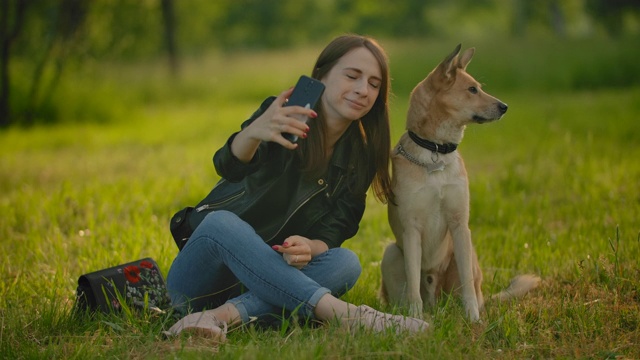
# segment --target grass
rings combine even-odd
[[[534,272],[543,277],[543,286],[520,301],[504,304],[489,303],[481,324],[469,324],[457,299],[445,299],[427,316],[434,326],[430,334],[398,337],[392,334],[348,333],[336,327],[301,327],[284,319],[282,329],[266,330],[249,327],[232,330],[227,344],[219,346],[201,338],[162,339],[159,332],[172,323],[168,317],[151,315],[106,315],[80,321],[70,316],[78,275],[151,255],[166,274],[177,251],[168,231],[168,220],[175,210],[200,200],[217,179],[210,161],[213,153],[265,97],[291,85],[300,73],[307,73],[318,48],[275,53],[216,55],[186,63],[181,82],[172,83],[161,75],[159,66],[107,65],[88,109],[82,106],[83,92],[96,81],[96,73],[81,73],[76,88],[63,86],[70,102],[62,112],[67,116],[108,118],[108,122],[70,121],[61,125],[8,129],[0,135],[0,358],[197,358],[215,356],[226,358],[593,358],[640,358],[640,161],[639,86],[600,85],[576,88],[574,79],[586,70],[574,70],[589,48],[583,44],[567,44],[566,49],[540,44],[528,53],[536,67],[535,87],[517,84],[533,77],[515,50],[517,66],[499,67],[511,61],[490,56],[499,44],[473,44],[479,49],[468,71],[481,77],[489,91],[511,105],[506,117],[497,123],[469,127],[460,149],[469,170],[471,186],[471,231],[485,277],[484,294],[500,291],[515,274]],[[380,304],[377,293],[380,280],[379,263],[384,246],[393,239],[386,221],[386,208],[371,197],[359,233],[345,245],[359,253],[364,271],[356,287],[344,297],[349,301],[403,313]],[[419,81],[453,46],[443,42],[424,44],[418,61],[413,57],[414,41],[389,46],[396,94],[393,103],[393,142],[401,135],[411,82]],[[627,44],[602,43],[609,51],[593,54],[588,63],[606,62],[612,56],[629,66]],[[556,67],[545,72],[549,51],[562,58],[566,76],[558,80]],[[527,49],[526,43],[505,43],[501,51]],[[271,71],[263,73],[251,63],[257,56]],[[512,72],[512,83],[499,76],[501,68]]]

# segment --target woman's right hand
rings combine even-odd
[[[317,117],[317,113],[313,110],[298,106],[283,106],[288,98],[291,94],[294,88],[290,88],[279,95],[273,102],[265,112],[256,119],[236,136],[231,146],[233,154],[240,160],[244,162],[250,162],[261,141],[275,142],[286,148],[292,150],[297,148],[297,143],[293,143],[283,137],[283,133],[288,133],[296,135],[300,138],[305,138],[309,128],[307,124],[298,120],[299,116],[313,118]]]

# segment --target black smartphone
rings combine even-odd
[[[315,109],[316,106],[325,88],[324,84],[320,81],[304,75],[302,75],[299,79],[290,97],[284,106],[290,106],[295,105]],[[286,133],[282,135],[288,140],[292,142],[297,142],[297,136]],[[305,122],[309,119],[306,117],[302,117],[298,120]]]

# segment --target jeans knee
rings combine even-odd
[[[254,229],[247,223],[234,213],[226,210],[221,210],[208,213],[196,230],[197,232],[199,230],[207,234],[223,234],[229,236],[229,235],[238,234],[246,235],[255,233]]]
[[[338,258],[345,275],[352,287],[356,282],[361,274],[362,268],[358,256],[352,250],[344,248],[339,248],[339,254]]]
[[[208,244],[215,243],[220,245],[224,244],[224,247],[230,250],[252,245],[264,242],[255,231],[252,226],[235,214],[225,210],[211,212],[207,215],[196,229],[190,240],[187,244],[194,242],[199,242]]]
[[[215,223],[217,227],[220,224],[229,224],[236,223],[242,221],[235,213],[225,210],[217,210],[210,213],[206,215],[201,224]]]

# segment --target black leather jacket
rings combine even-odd
[[[230,210],[250,224],[265,241],[273,245],[282,243],[288,236],[299,235],[324,241],[330,248],[337,247],[356,234],[365,209],[366,189],[355,189],[355,185],[350,184],[348,173],[348,157],[351,148],[348,133],[359,130],[355,122],[337,143],[327,172],[322,178],[306,179],[301,174],[300,159],[294,151],[287,150],[277,143],[263,142],[259,147],[253,159],[247,164],[241,162],[232,154],[230,145],[237,133],[233,134],[222,148],[217,151],[213,159],[216,170],[222,178],[207,196],[198,205],[181,210],[172,218],[171,229],[180,250],[197,226],[209,212],[217,210]],[[244,128],[262,114],[276,98],[270,96],[242,126]],[[373,177],[372,172],[369,176],[369,185]]]

